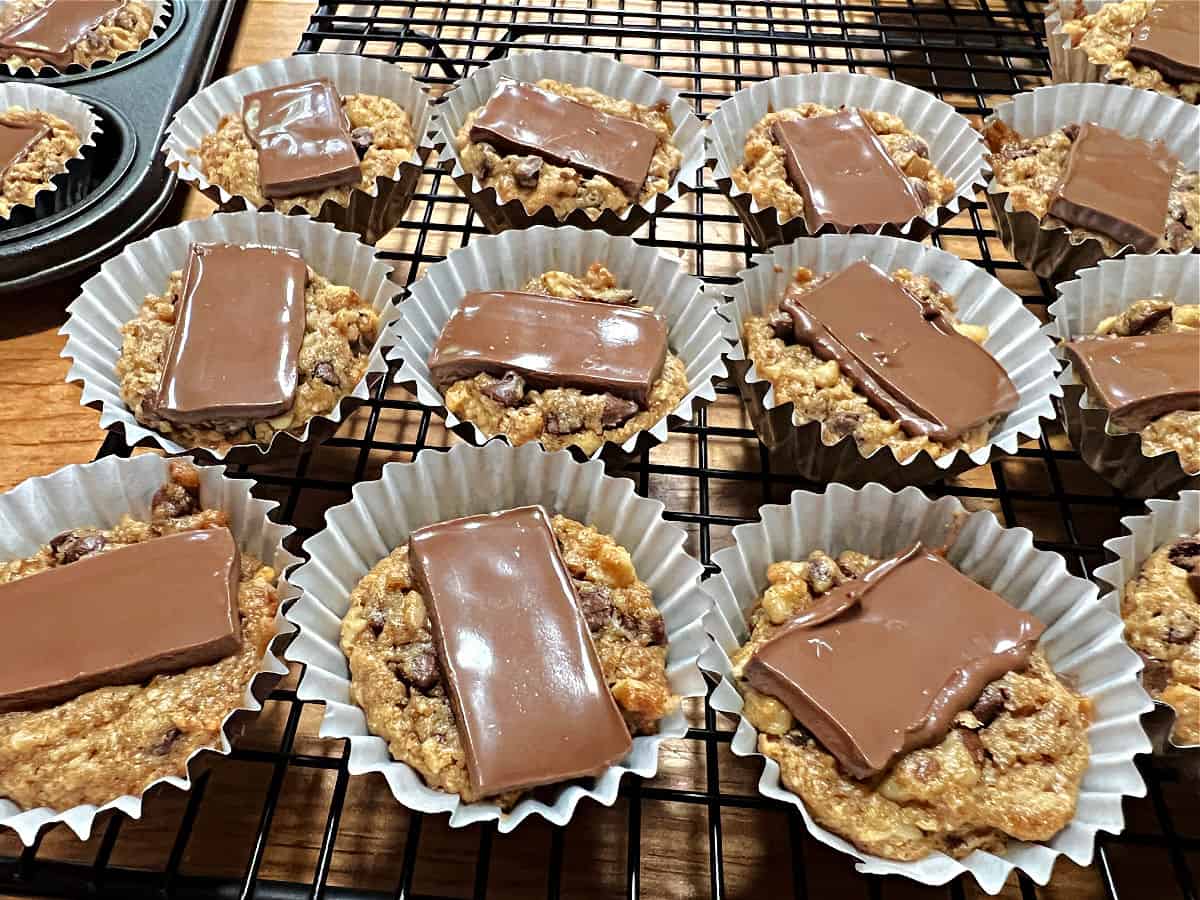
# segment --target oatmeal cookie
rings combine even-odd
[[[442,679],[424,600],[412,584],[406,542],[377,564],[355,587],[342,627],[341,645],[350,665],[352,699],[365,711],[370,732],[384,738],[393,757],[413,767],[431,787],[460,795],[467,803],[482,799],[472,795],[461,740]],[[676,707],[679,699],[671,694],[665,667],[667,652],[665,622],[653,603],[651,590],[637,578],[629,552],[606,534],[557,514],[552,525],[611,691],[632,735],[656,733],[658,721]],[[511,792],[489,799],[511,809],[522,793]]]
[[[236,444],[269,443],[277,432],[301,433],[311,418],[328,414],[365,374],[380,325],[377,313],[350,287],[334,284],[309,267],[305,294],[306,326],[298,360],[298,383],[291,410],[266,420],[227,420],[194,424],[173,423],[159,416],[154,407],[155,395],[164,371],[165,357],[174,331],[176,307],[182,286],[182,271],[173,272],[163,295],[147,295],[137,317],[122,327],[123,347],[116,366],[124,401],[140,423],[186,446],[225,450]]]
[[[494,188],[502,204],[518,198],[531,216],[543,207],[550,207],[558,219],[565,219],[573,210],[582,209],[591,219],[598,219],[605,209],[620,213],[632,203],[621,188],[601,175],[584,176],[571,167],[558,166],[534,156],[500,155],[491,144],[470,141],[471,128],[483,107],[469,113],[455,139],[463,169],[477,178],[484,188]],[[536,83],[537,87],[593,108],[602,113],[635,121],[653,130],[658,138],[646,179],[637,197],[638,205],[668,190],[682,161],[682,153],[671,141],[675,126],[666,103],[647,106],[603,94],[593,89],[543,78]]]
[[[1176,715],[1171,739],[1179,744],[1200,744],[1200,533],[1161,546],[1146,560],[1137,576],[1125,585],[1121,603],[1126,640],[1144,660],[1143,683],[1153,696],[1174,708]]]
[[[750,193],[761,207],[775,207],[782,223],[804,215],[804,200],[788,179],[783,148],[772,139],[771,128],[778,121],[835,115],[838,109],[814,103],[803,103],[796,107],[770,112],[751,128],[746,137],[743,162],[731,171],[732,181],[743,191]],[[878,136],[897,165],[911,180],[917,192],[925,201],[926,215],[949,200],[955,195],[955,184],[938,170],[929,159],[929,146],[925,140],[907,128],[900,118],[890,113],[860,109],[861,116]]]
[[[221,721],[242,704],[244,694],[275,631],[277,572],[247,553],[242,553],[238,599],[243,645],[237,653],[215,663],[153,678],[148,684],[102,687],[46,709],[0,714],[0,794],[25,809],[43,806],[62,809],[81,804],[104,804],[123,794],[139,794],[154,780],[184,773],[187,759],[194,751],[219,744]],[[149,522],[125,517],[113,529],[81,528],[61,533],[29,557],[0,563],[0,583],[7,583],[58,566],[69,565],[89,555],[180,532],[229,526],[224,511],[200,507],[198,472],[188,464],[173,461],[170,480],[154,495]]]
[[[607,394],[588,394],[572,387],[526,391],[523,378],[512,372],[499,379],[486,373],[452,383],[445,391],[446,408],[462,419],[473,423],[489,436],[504,434],[516,446],[539,439],[549,451],[574,446],[590,454],[607,442],[619,444],[638,432],[649,428],[677,407],[689,389],[685,365],[676,355],[668,353],[662,373],[652,389],[647,409],[639,409],[635,403]],[[626,305],[636,302],[632,291],[618,286],[611,272],[596,262],[581,276],[558,271],[549,271],[529,281],[521,290],[556,297]]]
[[[742,714],[758,732],[758,751],[779,763],[783,785],[800,797],[817,823],[848,839],[862,851],[891,859],[916,860],[938,850],[958,859],[977,849],[1002,853],[1010,836],[1022,840],[1048,840],[1073,818],[1080,783],[1089,759],[1090,700],[1074,693],[1055,676],[1040,649],[1035,650],[1025,671],[1010,672],[989,684],[971,709],[958,714],[949,733],[936,745],[903,753],[889,769],[869,782],[850,777],[777,699],[754,691],[744,679],[745,666],[754,652],[794,616],[809,608],[836,585],[862,576],[879,561],[853,550],[835,557],[817,549],[806,560],[776,562],[767,569],[768,587],[749,615],[750,638],[732,655],[734,678],[746,702]]]
[[[347,207],[353,190],[372,192],[378,178],[393,179],[401,165],[413,157],[416,145],[409,114],[391,99],[367,94],[351,94],[342,98],[343,108],[349,119],[353,141],[360,158],[361,178],[357,184],[327,188],[317,192],[269,200],[262,193],[259,178],[258,152],[248,137],[240,114],[227,114],[220,121],[217,131],[204,137],[198,152],[201,170],[209,181],[222,187],[231,194],[243,197],[252,208],[272,207],[285,210],[300,206],[311,215],[318,215],[326,200]]]
[[[98,61],[111,61],[126,53],[139,49],[150,35],[153,22],[150,7],[136,0],[127,0],[124,5],[90,31],[71,48],[71,64],[89,69]],[[29,17],[53,0],[10,0],[0,12],[0,33]],[[4,56],[4,63],[12,70],[25,66],[37,73],[45,66],[54,64],[40,58],[9,51]]]
[[[38,192],[50,188],[52,179],[66,169],[66,163],[78,153],[83,139],[69,123],[58,117],[40,110],[12,106],[0,113],[0,122],[14,126],[45,125],[51,132],[33,144],[21,159],[4,171],[0,185],[0,218],[7,218],[16,206],[33,206]]]

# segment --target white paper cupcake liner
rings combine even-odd
[[[277,630],[246,690],[241,706],[222,720],[220,745],[198,750],[187,759],[187,771],[151,782],[139,795],[121,795],[102,805],[83,805],[61,810],[42,808],[22,810],[9,800],[0,796],[0,828],[12,828],[27,847],[33,845],[42,828],[58,823],[66,824],[81,840],[87,840],[97,816],[112,809],[135,819],[140,818],[144,794],[161,783],[189,791],[191,762],[204,752],[228,754],[237,731],[235,720],[247,712],[255,713],[288,667],[277,657],[295,629],[283,618],[284,607],[299,594],[282,577],[286,569],[301,561],[282,546],[294,529],[271,521],[267,514],[279,504],[253,498],[253,481],[226,477],[224,467],[198,467],[202,506],[225,510],[237,544],[279,572]],[[68,466],[48,476],[29,479],[8,493],[0,494],[0,558],[11,559],[30,556],[57,534],[76,527],[114,527],[125,513],[142,520],[149,520],[152,496],[169,478],[168,461],[156,455],[146,454],[129,459],[110,456],[89,464]]]
[[[1123,517],[1121,523],[1127,534],[1105,541],[1104,546],[1114,560],[1096,569],[1094,574],[1102,589],[1101,603],[1110,612],[1119,617],[1124,590],[1127,583],[1138,575],[1147,558],[1160,546],[1181,537],[1193,535],[1200,531],[1200,491],[1183,491],[1177,500],[1151,499],[1146,503],[1151,512],[1147,515]],[[1147,719],[1147,728],[1156,753],[1194,778],[1200,779],[1200,745],[1177,744],[1170,735],[1175,719],[1175,712],[1168,704],[1155,700],[1155,712]]]
[[[205,136],[216,132],[224,115],[240,115],[245,94],[311,77],[327,77],[343,96],[359,93],[389,98],[409,114],[416,147],[412,156],[387,177],[377,177],[370,190],[352,189],[347,206],[327,199],[315,219],[333,224],[341,230],[357,232],[372,246],[400,221],[410,202],[422,172],[423,159],[433,147],[426,140],[434,116],[424,88],[400,66],[360,56],[336,54],[309,54],[273,60],[226,75],[197,94],[175,114],[167,129],[163,145],[167,166],[219,205],[221,211],[241,211],[251,205],[245,196],[231,194],[222,186],[211,182],[203,172],[198,151]],[[268,200],[260,209],[308,217],[306,209],[287,198]]]
[[[1200,304],[1200,254],[1130,255],[1118,260],[1102,260],[1098,266],[1082,270],[1076,278],[1058,286],[1058,299],[1047,308],[1053,320],[1042,328],[1044,334],[1061,341],[1092,334],[1102,319],[1120,313],[1138,299],[1159,296],[1176,299],[1181,303]],[[1065,365],[1058,378],[1064,394],[1056,403],[1065,431],[1087,465],[1126,494],[1141,497],[1160,495],[1183,486],[1200,487],[1200,473],[1185,470],[1177,451],[1149,457],[1143,453],[1140,433],[1117,433],[1110,427],[1108,410],[1088,393],[1082,381],[1060,347],[1054,351]]]
[[[14,207],[7,218],[0,217],[0,225],[11,227],[46,217],[67,208],[82,199],[89,191],[93,156],[96,148],[96,136],[102,133],[99,118],[90,106],[72,95],[55,88],[34,83],[10,82],[0,84],[0,113],[14,106],[45,112],[64,120],[75,130],[81,140],[81,147],[65,164],[65,170],[53,177],[48,188],[38,191],[33,204]]]
[[[552,805],[528,795],[507,813],[489,802],[464,803],[457,795],[429,788],[414,769],[390,757],[385,739],[369,733],[363,711],[351,701],[348,664],[340,648],[340,630],[352,590],[377,562],[406,540],[413,529],[452,518],[534,504],[596,527],[630,551],[638,575],[653,591],[654,602],[665,618],[669,648],[667,670],[672,692],[683,697],[704,696],[705,686],[695,660],[708,641],[700,621],[709,604],[697,584],[703,567],[683,551],[685,532],[663,520],[661,502],[635,495],[631,481],[606,476],[599,460],[579,464],[567,452],[546,453],[533,444],[515,449],[495,441],[479,449],[460,443],[447,452],[422,452],[413,463],[387,463],[379,480],[354,486],[352,501],[327,511],[327,527],[304,544],[311,560],[296,571],[290,581],[304,592],[287,616],[300,630],[285,656],[307,666],[298,689],[299,698],[326,704],[319,735],[349,740],[351,774],[382,773],[397,800],[407,808],[429,813],[449,812],[452,828],[492,820],[507,833],[534,814],[560,826],[566,823],[583,797],[611,806],[617,798],[620,780],[627,773],[649,778],[657,772],[659,745],[686,733],[687,722],[679,709],[662,720],[657,735],[635,737],[629,756],[597,777],[589,789],[575,782],[559,788]]]
[[[686,366],[689,390],[676,408],[649,428],[633,434],[620,445],[621,452],[633,453],[667,439],[669,419],[690,421],[697,407],[715,400],[714,380],[724,376],[722,322],[711,299],[705,296],[701,280],[685,273],[679,259],[655,248],[639,245],[630,238],[574,228],[537,226],[523,231],[512,231],[477,239],[425,270],[424,276],[410,287],[396,330],[401,341],[388,355],[389,360],[402,362],[395,380],[413,390],[422,404],[440,409],[448,426],[476,445],[490,440],[476,425],[445,410],[444,398],[432,380],[427,361],[441,331],[466,293],[483,290],[519,290],[528,280],[554,269],[580,275],[597,261],[613,273],[619,286],[633,291],[639,305],[650,305],[669,322],[669,346]],[[592,455],[600,455],[607,443]]]
[[[1018,297],[982,269],[947,252],[896,237],[856,234],[828,235],[802,240],[756,255],[735,284],[726,289],[727,301],[718,310],[727,321],[728,360],[758,435],[782,467],[792,469],[808,480],[861,484],[874,481],[895,486],[927,483],[988,462],[996,454],[1015,452],[1020,441],[1040,435],[1042,418],[1053,418],[1052,398],[1061,393],[1055,379],[1057,367],[1048,337],[1039,334],[1039,323]],[[851,434],[830,445],[823,442],[821,423],[794,424],[795,404],[778,402],[772,383],[759,374],[747,356],[741,329],[746,318],[764,314],[778,305],[799,265],[820,273],[839,271],[864,257],[889,274],[902,267],[931,277],[956,299],[959,321],[988,327],[987,351],[1000,363],[1018,390],[1020,405],[994,428],[988,444],[968,453],[961,449],[935,459],[924,450],[900,462],[886,445],[864,457]]]
[[[1047,624],[1040,644],[1055,671],[1094,702],[1095,719],[1088,733],[1092,759],[1082,780],[1075,819],[1045,844],[1013,841],[1001,857],[979,850],[958,861],[940,852],[910,863],[868,855],[814,821],[799,797],[781,785],[778,764],[766,758],[758,787],[764,795],[798,807],[811,834],[822,843],[859,859],[856,868],[863,873],[901,875],[924,884],[939,885],[968,872],[986,893],[997,894],[1014,868],[1041,884],[1047,883],[1056,858],[1063,854],[1082,866],[1091,862],[1097,831],[1117,833],[1123,829],[1122,796],[1144,796],[1145,789],[1133,757],[1150,749],[1138,718],[1153,705],[1137,680],[1142,661],[1123,643],[1121,621],[1098,604],[1094,585],[1069,573],[1059,555],[1035,549],[1028,529],[1002,527],[989,511],[967,515],[947,557],[959,570]],[[760,521],[733,529],[734,545],[713,554],[720,571],[703,585],[715,605],[704,621],[713,641],[701,657],[701,667],[722,679],[710,698],[712,707],[740,719],[731,746],[735,756],[758,757],[756,730],[739,716],[744,703],[732,680],[730,653],[747,639],[746,615],[766,587],[766,566],[775,561],[804,558],[815,548],[835,554],[850,548],[884,558],[919,540],[935,546],[945,542],[964,507],[952,496],[932,501],[913,487],[894,493],[875,483],[857,491],[834,484],[823,494],[794,491],[789,505],[763,506]]]
[[[1072,123],[1097,123],[1133,138],[1164,141],[1171,153],[1178,157],[1188,171],[1200,169],[1200,108],[1157,93],[1113,84],[1061,84],[1036,88],[1000,105],[984,124],[984,129],[997,119],[1027,138],[1035,138]],[[993,178],[987,186],[986,196],[999,237],[1014,258],[1036,274],[1055,283],[1071,277],[1077,270],[1096,265],[1102,258],[1126,256],[1133,248],[1128,244],[1109,255],[1100,240],[1078,235],[1061,226],[1044,226],[1032,212],[1014,209],[1010,193]]]
[[[513,53],[479,69],[461,81],[442,99],[434,127],[441,161],[487,228],[493,232],[539,224],[550,226],[565,224],[584,229],[599,229],[615,235],[629,235],[680,197],[683,191],[695,189],[705,164],[703,126],[686,100],[659,79],[642,70],[596,52],[586,53],[549,50]],[[462,166],[455,139],[470,112],[486,104],[498,82],[505,77],[531,83],[546,78],[595,89],[601,93],[645,105],[667,103],[675,128],[672,138],[683,157],[669,189],[640,204],[631,204],[619,213],[606,209],[594,220],[583,210],[574,210],[561,221],[548,206],[528,211],[518,198],[502,204],[494,188],[486,188]]]
[[[394,343],[392,324],[399,314],[392,300],[399,290],[389,278],[390,269],[357,236],[307,218],[249,211],[211,216],[158,231],[147,238],[128,245],[120,255],[104,263],[99,273],[84,283],[80,297],[68,307],[69,318],[59,333],[68,338],[61,355],[73,360],[66,380],[83,382],[82,403],[101,410],[100,427],[123,430],[127,445],[153,444],[174,455],[189,453],[226,462],[256,462],[281,444],[316,442],[328,436],[369,394],[370,387],[388,371],[383,352]],[[164,292],[171,272],[183,269],[191,242],[256,243],[298,249],[311,268],[335,284],[351,286],[379,315],[381,323],[365,375],[331,412],[311,418],[299,435],[278,431],[266,446],[250,443],[219,449],[184,446],[138,422],[122,398],[116,367],[122,348],[121,326],[136,317],[146,295]]]
[[[709,118],[709,153],[717,186],[729,197],[755,243],[764,248],[786,243],[811,234],[802,215],[783,223],[774,207],[762,207],[750,193],[742,191],[732,180],[732,171],[744,160],[746,135],[768,113],[810,102],[837,108],[846,105],[898,115],[907,127],[928,142],[931,162],[956,185],[956,196],[930,214],[901,223],[882,225],[870,233],[900,236],[919,241],[970,205],[977,189],[986,183],[987,169],[980,134],[949,105],[922,90],[896,81],[852,73],[819,72],[810,74],[782,76],[759,82],[738,92],[720,104]],[[867,232],[865,227],[855,226],[853,232]],[[829,225],[818,233],[831,231]]]
[[[172,4],[167,0],[138,0],[151,11],[151,28],[149,34],[137,48],[122,53],[113,60],[98,61],[88,68],[72,63],[64,70],[60,71],[53,63],[47,62],[36,72],[27,65],[11,66],[6,61],[3,65],[4,72],[11,76],[26,77],[44,77],[98,70],[105,66],[139,52],[162,34],[173,13]]]

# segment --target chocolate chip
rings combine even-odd
[[[776,338],[786,341],[791,341],[795,339],[795,329],[794,322],[790,314],[783,310],[777,310],[768,317],[768,324]]]
[[[182,732],[176,727],[171,727],[159,742],[151,748],[151,752],[156,755],[162,756],[167,754],[178,739],[182,736]]]
[[[620,426],[637,413],[639,408],[637,404],[610,394],[604,394],[604,406],[601,417],[601,423],[604,428],[614,428]]]
[[[613,605],[610,591],[606,586],[593,583],[585,580],[573,579],[573,583],[580,610],[589,629],[594,632],[602,628],[611,618],[613,611]]]
[[[509,371],[500,379],[482,387],[481,393],[506,407],[516,407],[523,401],[525,393],[525,384],[523,378],[514,372]]]
[[[1079,134],[1081,126],[1078,124],[1073,123],[1067,125],[1062,128],[1063,133],[1070,141],[1074,142],[1077,138]]]
[[[651,646],[662,645],[666,643],[665,621],[660,613],[653,611],[643,618],[633,616],[626,613],[620,613],[619,618],[622,629],[636,639],[644,641]]]
[[[154,494],[151,505],[153,518],[178,518],[190,515],[198,512],[200,507],[197,496],[179,484],[173,482],[164,485]]]
[[[1001,148],[999,155],[1004,159],[1009,161],[1033,156],[1037,153],[1036,149],[1029,147],[1023,147],[1018,144],[1009,144]]]
[[[536,156],[522,157],[514,166],[514,179],[519,186],[532,189],[537,186],[544,160]]]
[[[988,753],[978,733],[973,730],[964,728],[960,728],[955,730],[957,730],[964,745],[977,765],[981,766],[985,764],[989,757]]]
[[[386,624],[386,617],[382,611],[378,610],[372,610],[368,616],[367,624],[374,636],[380,636]]]
[[[1166,688],[1171,674],[1171,668],[1169,664],[1149,656],[1138,650],[1144,664],[1142,675],[1142,683],[1146,690],[1153,694],[1159,694]]]
[[[109,43],[106,37],[95,32],[89,32],[84,39],[84,45],[90,51],[96,53],[100,53],[108,49]]]
[[[826,428],[834,435],[839,438],[845,437],[853,433],[858,426],[860,422],[859,418],[854,414],[843,412],[838,412],[825,421]]]
[[[362,158],[370,147],[373,145],[374,137],[372,129],[366,126],[361,126],[354,128],[351,132],[351,141],[358,156]]]
[[[901,145],[901,149],[912,153],[921,158],[928,158],[929,154],[929,148],[926,142],[921,138],[914,135],[908,137],[905,142]]]
[[[440,672],[435,651],[431,643],[418,646],[415,653],[402,663],[402,677],[410,686],[422,691],[428,691],[439,682]]]
[[[1005,709],[1005,703],[1008,695],[1004,689],[993,683],[986,686],[980,696],[972,708],[972,713],[979,722],[986,727]]]
[[[49,543],[58,565],[67,565],[73,563],[86,556],[98,552],[107,546],[108,542],[104,537],[98,534],[82,534],[72,531],[68,531],[57,536]]]
[[[113,17],[112,24],[117,27],[129,31],[134,31],[137,29],[138,21],[137,17],[128,9],[122,9]]]
[[[1165,638],[1166,643],[1178,645],[1186,644],[1190,643],[1196,635],[1197,630],[1195,626],[1188,623],[1181,625],[1173,625],[1168,628]]]
[[[581,428],[583,423],[576,416],[572,416],[564,412],[549,411],[544,414],[544,427],[546,432],[556,435],[564,435],[573,433]]]
[[[908,179],[922,206],[926,207],[932,202],[932,195],[928,186],[923,179],[914,177]]]
[[[1172,545],[1168,551],[1168,560],[1173,565],[1189,571],[1195,569],[1200,563],[1200,540],[1192,539],[1183,539]]]
[[[486,179],[492,172],[499,158],[492,146],[488,144],[480,144],[480,160],[478,176],[482,179]]]
[[[332,364],[327,361],[322,361],[317,363],[312,372],[314,378],[323,382],[332,387],[336,388],[340,386],[340,381]]]
[[[1184,223],[1177,221],[1171,221],[1166,227],[1164,237],[1169,249],[1173,252],[1179,252],[1192,245],[1191,232]]]

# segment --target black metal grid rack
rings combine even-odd
[[[438,92],[509,49],[548,45],[610,53],[667,79],[705,116],[727,93],[762,77],[817,69],[863,71],[907,81],[937,94],[969,116],[980,117],[1004,98],[1048,81],[1040,7],[1026,0],[887,0],[711,3],[688,0],[532,0],[484,2],[392,0],[373,4],[325,4],[316,9],[298,51],[357,53],[399,62]],[[117,816],[102,823],[84,858],[58,859],[36,847],[0,859],[0,894],[140,898],[406,898],[574,896],[580,879],[567,879],[574,833],[598,808],[584,804],[566,828],[549,828],[548,849],[525,887],[506,890],[495,883],[500,838],[492,828],[475,826],[429,851],[429,818],[386,805],[387,815],[408,818],[401,850],[387,861],[392,880],[385,888],[338,882],[339,835],[351,780],[340,741],[303,746],[305,706],[286,688],[271,697],[278,733],[265,747],[239,745],[230,759],[218,759],[179,803],[178,827],[151,868],[117,863],[125,821]],[[756,795],[753,773],[741,790],[726,789],[724,770],[754,765],[727,755],[730,725],[705,705],[683,743],[700,771],[693,785],[626,782],[614,814],[623,820],[623,850],[593,863],[592,878],[612,889],[586,896],[826,897],[973,896],[977,889],[964,882],[930,890],[854,874],[847,862],[815,866],[816,848],[795,812]],[[773,471],[726,384],[717,403],[674,431],[667,445],[608,465],[666,503],[667,517],[690,530],[693,550],[709,568],[711,551],[728,541],[728,529],[804,483]],[[1075,573],[1087,574],[1102,560],[1101,541],[1118,533],[1118,516],[1141,510],[1093,478],[1051,426],[1047,436],[1011,457],[929,490],[959,496],[970,506],[993,508],[1007,524],[1033,527],[1040,546],[1062,552]],[[1125,804],[1130,827],[1120,838],[1101,838],[1095,869],[1062,888],[1062,862],[1049,889],[1015,878],[1006,889],[1008,896],[1196,899],[1200,843],[1195,800],[1169,765],[1145,761],[1149,798]],[[239,473],[259,479],[258,493],[281,499],[280,516],[311,535],[326,508],[347,498],[351,482],[376,475],[381,464],[449,443],[437,416],[385,381],[338,437],[287,462]],[[708,182],[649,225],[641,239],[679,253],[695,273],[716,284],[727,283],[753,252],[725,199]],[[238,760],[266,764],[270,774],[251,841],[223,846],[237,875],[196,875],[184,865],[195,824],[217,791],[208,789],[213,772]],[[464,199],[441,171],[430,166],[398,238],[380,245],[400,281],[411,283],[425,265],[484,232]],[[326,806],[311,809],[304,825],[316,849],[311,878],[298,882],[262,877],[291,774],[306,770],[327,774],[333,782]],[[1053,293],[1008,258],[994,235],[984,203],[976,202],[933,240],[1003,279],[1040,312]],[[653,882],[641,849],[660,804],[699,812],[707,866],[687,879]],[[770,881],[731,887],[729,849],[744,810],[787,821]],[[466,873],[453,894],[420,890],[423,868],[443,855]],[[101,454],[130,452],[111,435]]]

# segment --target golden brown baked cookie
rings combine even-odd
[[[76,156],[82,144],[82,138],[69,123],[58,117],[40,110],[12,106],[0,113],[0,122],[16,126],[44,124],[51,132],[33,144],[22,158],[7,169],[0,181],[0,218],[7,218],[16,206],[33,206],[37,193],[51,187],[52,179],[66,169],[67,161]]]
[[[139,49],[150,35],[153,22],[150,8],[137,0],[126,0],[125,4],[91,30],[73,46],[71,64],[87,69],[97,62],[114,60],[123,54]],[[10,0],[0,11],[0,32],[28,17],[52,0]],[[24,66],[36,73],[51,64],[40,58],[10,52],[4,58],[5,63],[12,72]]]
[[[379,562],[355,587],[342,627],[341,646],[350,664],[352,698],[365,712],[369,730],[387,741],[391,756],[413,767],[431,787],[461,796],[466,803],[482,799],[472,795],[459,733],[442,680],[424,600],[411,581],[407,542]],[[610,689],[632,735],[656,733],[659,720],[676,708],[679,700],[671,692],[666,673],[666,629],[648,587],[637,578],[629,552],[606,534],[557,514],[551,522],[563,557],[573,577],[580,608],[589,627]],[[515,792],[488,799],[507,809],[514,805],[522,794]]]

